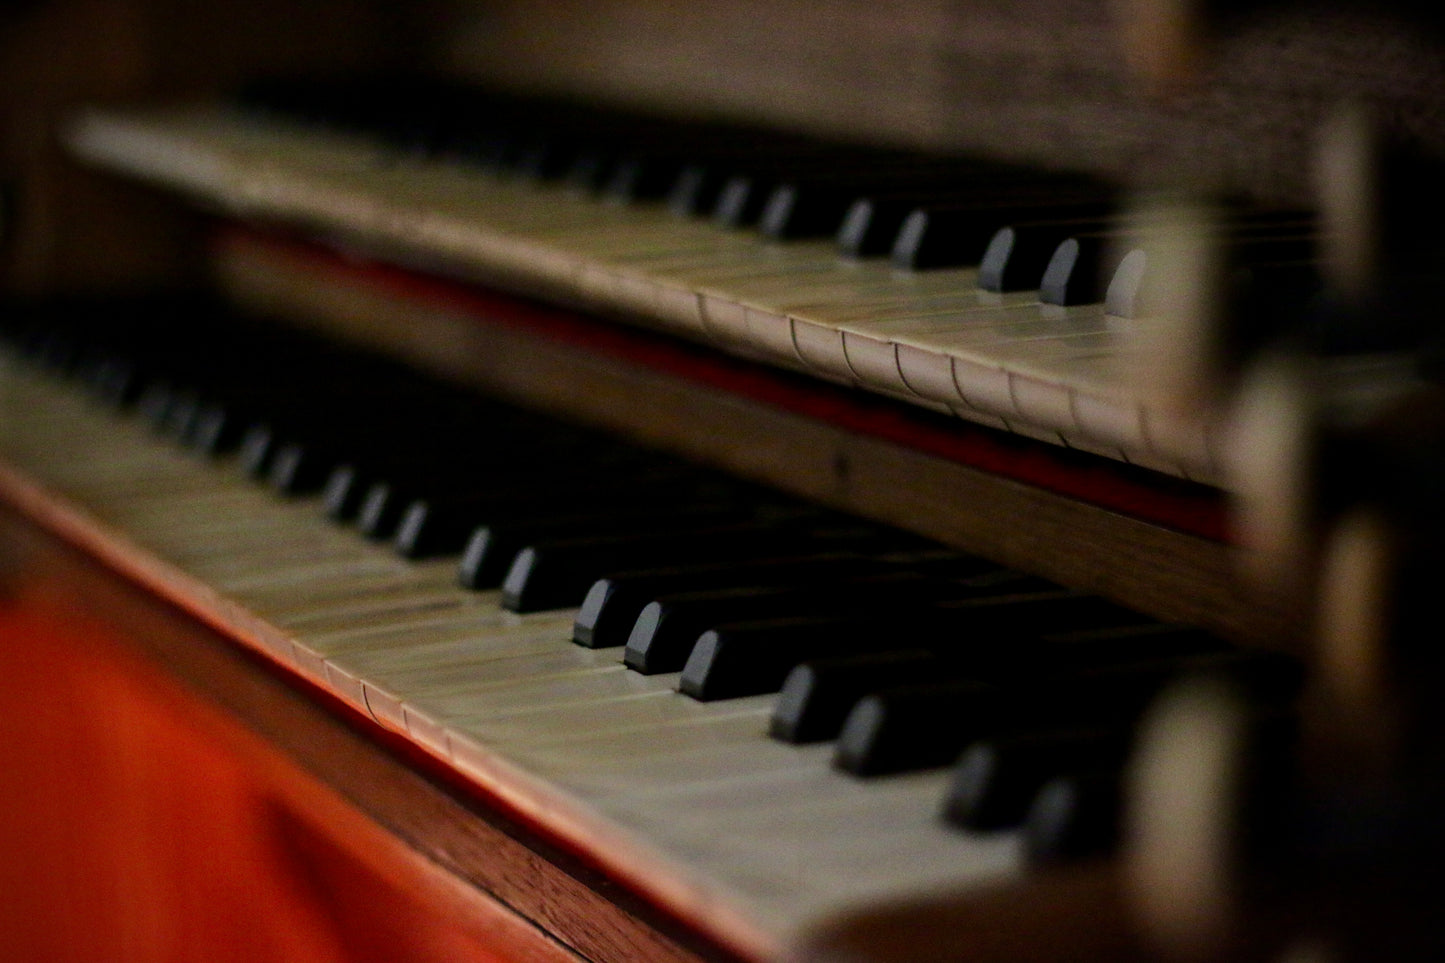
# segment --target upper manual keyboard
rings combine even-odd
[[[254,88],[238,108],[138,115],[90,114],[72,130],[71,144],[86,157],[180,188],[234,211],[363,239],[369,247],[649,324],[703,342],[1002,428],[1203,480],[1218,479],[1219,456],[1205,425],[1151,404],[1130,329],[1138,323],[1148,271],[1117,211],[1116,190],[1082,178],[986,163],[835,145],[741,128],[678,123],[556,104],[500,99],[457,87],[390,83],[369,86],[275,85]],[[1313,288],[1312,224],[1306,215],[1221,211],[1216,230],[1248,283],[1274,291],[1275,305],[1306,299]]]

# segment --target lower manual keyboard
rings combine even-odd
[[[1051,811],[1048,837],[1013,830],[1052,777],[1089,776],[1109,796],[1122,759],[1131,723],[1163,685],[1191,668],[1228,673],[1271,708],[1291,700],[1300,680],[1292,661],[1230,649],[1221,641],[882,526],[834,514],[620,441],[448,388],[381,359],[190,301],[67,303],[7,321],[18,354],[0,353],[0,459],[0,493],[118,568],[403,736],[740,950],[768,956],[810,924],[854,906],[1018,878],[1026,859],[1108,851],[1116,803]],[[514,558],[484,579],[474,545],[511,527]],[[332,478],[372,479],[356,517],[336,517]],[[201,412],[250,420],[229,447],[208,447]],[[367,522],[365,504],[402,499],[392,544]],[[445,506],[458,536],[417,552],[417,526],[435,524]],[[993,738],[999,778],[965,752]],[[1075,761],[1107,759],[1105,771],[1078,772]],[[310,459],[308,485],[291,470]],[[641,506],[644,531],[627,531]]]
[[[1005,881],[1021,871],[1020,843],[1015,833],[973,834],[949,829],[938,817],[949,775],[935,770],[866,783],[834,770],[827,745],[794,746],[768,738],[772,695],[703,703],[677,693],[678,673],[644,676],[623,667],[621,650],[591,650],[571,643],[575,610],[517,614],[500,608],[498,592],[456,588],[456,559],[414,562],[326,522],[316,500],[285,500],[243,478],[228,459],[205,461],[170,446],[137,417],[119,415],[0,352],[0,455],[23,474],[0,469],[0,491],[13,502],[63,500],[70,534],[112,561],[125,558],[132,576],[171,596],[415,743],[741,950],[770,955],[811,922],[839,910],[937,889]]]

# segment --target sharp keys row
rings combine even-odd
[[[722,229],[751,231],[774,243],[832,238],[842,259],[886,259],[903,272],[930,272],[959,267],[977,268],[976,288],[986,293],[1028,295],[1027,302],[1058,307],[1106,304],[1110,315],[1127,318],[1142,310],[1138,298],[1144,275],[1137,258],[1125,265],[1141,226],[1123,217],[1119,187],[1094,177],[1002,162],[851,145],[752,127],[684,121],[553,100],[529,99],[436,79],[386,77],[344,81],[272,81],[251,84],[236,98],[240,109],[253,116],[359,138],[398,158],[449,163],[505,179],[558,185],[610,205],[663,204],[680,219],[707,220]],[[1252,208],[1231,202],[1217,211],[1217,231],[1226,242],[1238,297],[1248,304],[1267,297],[1270,309],[1307,302],[1317,289],[1314,216],[1304,211]],[[939,290],[938,297],[970,292]]]
[[[52,303],[9,314],[4,333],[18,352],[185,446],[245,472],[281,497],[314,500],[318,513],[412,559],[455,557],[463,587],[500,590],[503,606],[517,613],[577,609],[570,644],[615,651],[629,672],[677,675],[682,696],[712,702],[777,693],[769,729],[774,739],[797,744],[833,741],[835,766],[862,779],[954,765],[954,780],[940,811],[953,825],[977,831],[1023,826],[1038,859],[1097,855],[1113,845],[1118,789],[1133,725],[1159,689],[1188,671],[1223,673],[1235,678],[1271,713],[1289,705],[1300,683],[1300,666],[1285,657],[1237,649],[1198,629],[1159,623],[1126,608],[910,535],[812,506],[676,459],[436,382],[399,364],[288,329],[240,317],[204,298],[166,298]]]

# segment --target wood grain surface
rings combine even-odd
[[[1224,21],[1193,85],[1165,90],[1149,87],[1131,67],[1152,41],[1120,21],[1129,5],[1105,0],[748,0],[697,5],[680,0],[563,0],[541,17],[524,0],[474,0],[455,4],[456,21],[440,36],[445,58],[455,69],[501,83],[676,112],[740,118],[864,141],[914,144],[1097,171],[1144,182],[1192,183],[1298,202],[1310,196],[1310,159],[1319,122],[1346,98],[1375,105],[1388,124],[1439,152],[1445,143],[1439,118],[1445,95],[1439,38],[1361,3],[1347,15],[1331,4],[1236,5],[1240,13]]]

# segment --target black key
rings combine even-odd
[[[281,386],[263,396],[252,390],[241,391],[234,399],[224,398],[206,405],[193,433],[198,444],[220,445],[244,424],[238,445],[241,467],[248,476],[269,482],[282,492],[309,493],[320,489],[332,467],[340,460],[337,449],[361,443],[355,440],[365,427],[357,424],[353,401],[344,397],[338,388],[319,382],[305,387]],[[369,378],[370,372],[356,372],[357,378]],[[332,362],[338,370],[346,370],[340,363]],[[312,392],[324,392],[324,401]]]
[[[883,688],[956,677],[961,672],[977,673],[986,656],[991,674],[999,671],[998,653],[1019,652],[1020,646],[989,650],[995,641],[985,633],[983,643],[966,648],[960,645],[956,630],[939,630],[938,625],[958,617],[945,602],[933,613],[910,612],[888,645],[866,655],[835,658],[811,659],[793,668],[785,677],[770,725],[770,734],[783,741],[810,742],[836,738],[850,710],[864,695]],[[1047,582],[1007,571],[973,580],[983,597],[1019,590],[1035,593],[1050,590]],[[916,627],[927,618],[934,621],[926,632]],[[1019,595],[1003,594],[1005,600]],[[1070,599],[1083,597],[1064,594]]]
[[[405,482],[396,480],[396,473],[391,463],[406,457],[393,449],[386,456],[367,459],[350,457],[335,465],[323,488],[323,503],[326,514],[338,521],[354,521],[363,534],[373,538],[390,538],[404,510],[418,496],[414,490],[407,490]]]
[[[142,391],[146,378],[140,365],[132,358],[111,356],[99,362],[92,372],[91,387],[94,394],[104,402],[116,408],[125,408],[134,404]]]
[[[1100,769],[1114,770],[1122,767],[1131,743],[1127,729],[1075,731],[1068,730],[984,739],[967,747],[955,763],[942,814],[951,823],[969,829],[999,829],[1018,825],[1027,817],[1030,806],[1044,784],[1063,773]]]
[[[889,158],[876,167],[853,170],[821,170],[804,177],[786,179],[772,191],[758,224],[763,234],[777,239],[834,236],[842,254],[856,257],[888,254],[906,216],[921,204],[957,196],[977,198],[984,184],[999,189],[1038,177],[1034,172],[956,162],[933,162],[910,158]]]
[[[795,202],[802,202],[796,213],[806,219],[816,213],[813,197],[813,187],[822,187],[836,205],[838,191],[843,191],[843,205],[850,201],[844,182],[858,171],[873,174],[893,160],[890,155],[826,148],[809,141],[792,141],[756,156],[723,160],[722,165],[727,171],[710,216],[719,225],[736,228],[758,225],[778,189],[790,185],[794,188],[779,195],[773,216],[776,229],[786,230]]]
[[[284,493],[310,493],[320,489],[345,452],[387,445],[402,430],[379,413],[394,407],[401,418],[412,411],[409,385],[368,364],[355,368],[348,358],[330,358],[316,362],[330,366],[331,376],[349,383],[342,386],[329,384],[330,378],[305,377],[303,385],[291,382],[264,388],[251,384],[211,386],[202,394],[208,398],[187,441],[200,447],[224,451],[253,428],[267,432],[266,454],[255,453],[258,463],[247,465]]]
[[[1126,252],[1122,247],[1119,237],[1106,233],[1087,235],[1076,235],[1059,244],[1046,267],[1039,287],[1041,303],[1059,306],[1076,306],[1103,302],[1106,284]]]
[[[343,457],[338,451],[359,444],[348,439],[345,432],[333,429],[328,433],[322,429],[292,424],[287,427],[273,423],[275,439],[264,472],[265,481],[278,493],[286,495],[309,495],[321,491],[333,470]],[[326,441],[316,440],[326,436]]]
[[[846,256],[862,258],[886,255],[890,253],[905,219],[918,204],[910,200],[896,200],[873,197],[862,197],[854,200],[848,208],[839,226],[835,239],[841,253]]]
[[[359,531],[368,538],[378,541],[392,539],[406,509],[415,499],[401,486],[385,481],[374,481],[368,487],[361,499],[356,512],[356,524]]]
[[[349,462],[335,466],[323,486],[321,496],[324,513],[333,520],[340,522],[351,521],[357,516],[370,485],[376,481],[359,464]]]
[[[983,681],[959,681],[929,685],[891,688],[865,696],[850,711],[838,738],[833,765],[858,776],[874,776],[942,766],[952,762],[967,743],[995,734],[1011,724],[1023,701],[1017,693]]]
[[[177,388],[168,381],[157,380],[149,383],[142,390],[136,402],[136,411],[138,416],[157,431],[163,430],[170,405],[177,395]]]
[[[476,482],[477,478],[504,470],[516,475],[514,462],[534,459],[538,446],[527,444],[523,430],[505,409],[479,404],[472,410],[436,411],[426,398],[418,398],[393,411],[379,412],[355,408],[333,415],[327,424],[297,432],[302,444],[319,446],[333,462],[333,467],[349,466],[353,469],[347,485],[366,487],[385,481],[406,502],[427,493],[456,491]],[[336,425],[349,426],[338,433]],[[449,404],[444,397],[435,404]],[[486,441],[485,448],[473,439]]]
[[[1024,824],[1024,847],[1028,859],[1037,866],[1086,860],[1106,856],[1114,850],[1118,842],[1121,805],[1121,775],[1118,769],[1107,768],[1055,777],[1042,786],[1029,808]]]
[[[676,530],[680,527],[705,527],[744,522],[751,513],[746,507],[704,502],[700,504],[659,502],[646,505],[630,502],[616,506],[615,510],[600,509],[533,517],[513,517],[477,527],[467,541],[460,567],[460,585],[475,589],[493,588],[500,584],[517,553],[531,543],[556,538],[596,538],[629,534],[658,534]]]
[[[998,673],[1011,664],[1012,657],[989,639],[978,645],[967,637],[971,616],[928,604],[943,596],[995,596],[1008,581],[983,577],[959,581],[919,582],[915,586],[860,583],[838,586],[838,593],[857,602],[841,602],[829,595],[821,610],[807,611],[802,604],[795,605],[786,617],[719,625],[700,634],[692,646],[679,685],[680,691],[701,700],[732,698],[780,690],[794,666],[809,660],[917,647],[935,647],[951,670]],[[1014,586],[1024,583],[1027,577],[1019,577]]]
[[[709,625],[746,619],[772,617],[808,603],[822,604],[815,594],[809,599],[801,589],[750,586],[676,594],[652,601],[643,607],[631,630],[624,651],[624,663],[633,670],[647,674],[678,671],[682,669],[699,635]]]
[[[589,143],[581,146],[573,158],[563,177],[563,181],[566,186],[582,193],[593,193],[600,192],[613,171],[615,158],[610,150],[598,143]]]
[[[653,154],[633,154],[622,157],[615,164],[603,188],[604,195],[612,201],[631,202],[657,199],[670,196],[684,170],[682,159],[674,155]]]
[[[742,697],[780,690],[793,668],[809,659],[844,656],[857,650],[877,650],[880,635],[888,632],[889,620],[880,618],[798,616],[724,625],[702,632],[693,646],[684,667],[678,690],[701,701]],[[891,620],[896,629],[900,620]]]
[[[398,524],[394,543],[403,556],[415,558],[462,552],[477,529],[495,522],[504,529],[507,519],[534,520],[550,515],[559,520],[570,515],[580,522],[573,531],[562,525],[545,534],[580,538],[592,534],[580,520],[591,519],[601,528],[596,534],[622,534],[629,530],[620,522],[647,518],[650,511],[659,528],[668,517],[680,525],[694,515],[693,528],[706,524],[701,509],[712,509],[716,524],[746,520],[749,514],[739,491],[677,464],[644,462],[612,465],[609,469],[574,474],[559,470],[549,459],[535,464],[529,459],[504,471],[487,471],[472,484],[458,491],[424,495],[408,504]],[[723,510],[731,500],[735,507],[730,517]],[[513,554],[526,544],[513,546]]]
[[[639,614],[626,643],[624,661],[630,668],[649,674],[683,670],[700,635],[711,626],[735,622],[798,616],[819,616],[845,612],[859,618],[901,614],[947,593],[950,582],[896,572],[801,586],[749,586],[674,594],[648,603]]]
[[[997,201],[1000,194],[1044,189],[1037,171],[989,166],[965,167],[958,169],[953,183],[937,184],[930,188],[871,191],[864,196],[855,197],[845,213],[835,238],[841,254],[853,257],[885,256],[892,252],[907,218],[914,211],[966,201],[986,205]]]
[[[807,156],[781,157],[765,157],[734,168],[723,180],[711,213],[712,220],[720,226],[731,228],[751,227],[758,223],[774,191],[789,179],[797,176],[799,167],[807,165]]]
[[[282,442],[277,432],[271,425],[264,423],[254,423],[243,432],[238,449],[238,460],[243,473],[248,477],[259,480],[265,477],[269,469],[272,457]]]
[[[831,236],[837,234],[856,192],[844,190],[832,185],[810,185],[799,182],[780,184],[770,193],[759,216],[759,229],[765,236],[778,240]]]
[[[998,293],[1037,290],[1058,246],[1075,234],[1099,231],[1107,225],[1100,219],[1074,219],[1022,223],[1000,228],[989,241],[983,253],[979,266],[978,287],[983,290]]]
[[[356,512],[356,526],[362,534],[373,540],[394,540],[405,513],[420,499],[454,499],[474,495],[489,482],[493,486],[488,494],[495,498],[503,482],[496,475],[501,474],[511,483],[505,490],[520,494],[531,490],[530,482],[555,473],[549,473],[545,466],[509,464],[504,469],[494,465],[472,463],[459,470],[454,464],[447,475],[418,483],[404,478],[381,478],[369,484]]]
[[[827,580],[888,571],[924,571],[948,577],[983,577],[1000,569],[984,560],[945,550],[876,557],[832,552],[809,556],[792,555],[754,560],[743,563],[706,564],[618,573],[594,582],[583,601],[574,629],[574,641],[587,647],[600,648],[624,645],[643,607],[660,596],[684,591],[737,587],[746,585],[801,586]]]
[[[1119,232],[1099,231],[1092,233],[1079,233],[1061,242],[1045,268],[1040,286],[1040,301],[1045,304],[1072,306],[1105,302],[1109,288],[1114,289],[1108,301],[1112,312],[1126,317],[1133,315],[1140,285],[1147,269],[1143,251],[1135,250]],[[1256,258],[1260,264],[1296,260],[1310,254],[1311,243],[1308,238],[1257,236],[1233,236],[1225,241],[1231,258],[1244,267]],[[1242,227],[1233,230],[1249,230]]]
[[[769,732],[773,738],[797,744],[836,739],[854,705],[870,692],[902,684],[940,666],[942,662],[934,652],[923,649],[903,649],[896,651],[856,656],[809,660],[795,666],[785,678],[770,721]]]
[[[511,173],[528,180],[541,181],[553,181],[563,178],[573,169],[579,148],[577,144],[559,137],[536,136],[516,147],[509,159]]]
[[[182,441],[193,431],[202,407],[202,400],[199,392],[190,388],[178,387],[173,390],[160,425],[160,432],[173,440]]]
[[[917,270],[979,264],[989,243],[1000,228],[1011,223],[1049,218],[1066,219],[1086,219],[1106,217],[1114,205],[1110,201],[1080,193],[1050,194],[1041,192],[991,201],[981,200],[960,204],[917,208],[905,218],[891,252],[892,263],[901,268]]]
[[[327,454],[321,445],[301,443],[293,441],[280,446],[272,456],[267,473],[267,480],[278,493],[289,495],[311,494],[320,491],[328,479],[337,460],[336,456]]]
[[[448,432],[428,449],[395,452],[374,470],[360,468],[354,483],[371,479],[356,511],[356,525],[365,536],[377,540],[394,538],[404,514],[419,499],[449,503],[453,506],[504,496],[544,498],[544,492],[585,491],[603,486],[590,480],[597,469],[665,472],[638,461],[625,446],[599,447],[598,438],[562,431],[544,442],[529,443],[526,437],[463,452],[455,451],[455,436]],[[463,541],[484,518],[448,510],[450,526],[461,526]],[[547,433],[550,427],[545,425],[536,431]],[[487,432],[495,439],[497,431]]]
[[[703,216],[716,208],[720,194],[728,176],[719,167],[700,164],[691,164],[682,169],[667,196],[668,210],[680,217],[690,217]]]
[[[182,440],[186,444],[208,455],[220,455],[236,450],[242,443],[244,435],[254,422],[253,418],[234,406],[215,403],[204,403],[198,412],[188,435]]]
[[[722,227],[739,228],[755,224],[760,216],[775,185],[771,179],[758,175],[734,174],[726,179],[719,191],[712,213],[712,219]]]
[[[629,538],[605,538],[538,542],[518,553],[502,584],[503,606],[513,611],[524,612],[579,606],[593,582],[610,572],[654,566],[799,555],[829,550],[848,551],[866,547],[900,547],[892,535],[865,527],[848,527],[820,532],[775,525],[752,524]]]
[[[1280,705],[1295,697],[1303,675],[1298,662],[1280,653],[1229,651],[1182,658],[1165,658],[1049,677],[1047,662],[1042,659],[1041,679],[1019,681],[993,690],[1004,695],[991,701],[979,695],[979,682],[971,679],[905,686],[874,693],[859,701],[847,718],[840,736],[834,764],[857,775],[871,775],[943,765],[954,759],[972,740],[1031,729],[1058,727],[1108,727],[1131,723],[1165,685],[1190,672],[1217,672],[1227,677],[1253,700]]]
[[[232,379],[249,377],[241,371],[231,371],[218,376],[208,376],[203,387],[196,391],[198,403],[194,417],[180,439],[183,444],[209,454],[220,454],[239,448],[248,429],[260,424],[270,425],[275,429],[280,423],[274,412],[304,403],[292,384],[266,386],[247,382],[237,383]],[[284,442],[278,434],[274,440],[278,448]]]
[[[284,490],[313,491],[321,489],[332,469],[370,451],[381,450],[403,459],[420,450],[434,449],[486,423],[479,416],[496,408],[477,402],[478,418],[453,417],[454,394],[418,385],[413,376],[382,367],[372,361],[328,357],[317,361],[328,370],[323,376],[306,374],[304,384],[282,384],[265,394],[252,387],[222,390],[215,409],[227,417],[251,415],[252,427],[262,427],[270,434],[265,453],[246,466],[265,475],[275,471],[274,482]],[[417,433],[417,424],[427,424],[429,432]],[[454,460],[467,464],[471,455]]]
[[[833,236],[838,245],[838,252],[851,257],[869,257],[889,253],[906,216],[916,206],[916,202],[888,201],[884,198],[857,197],[861,189],[842,189],[828,185],[782,184],[772,190],[757,225],[764,235],[779,240]]]

